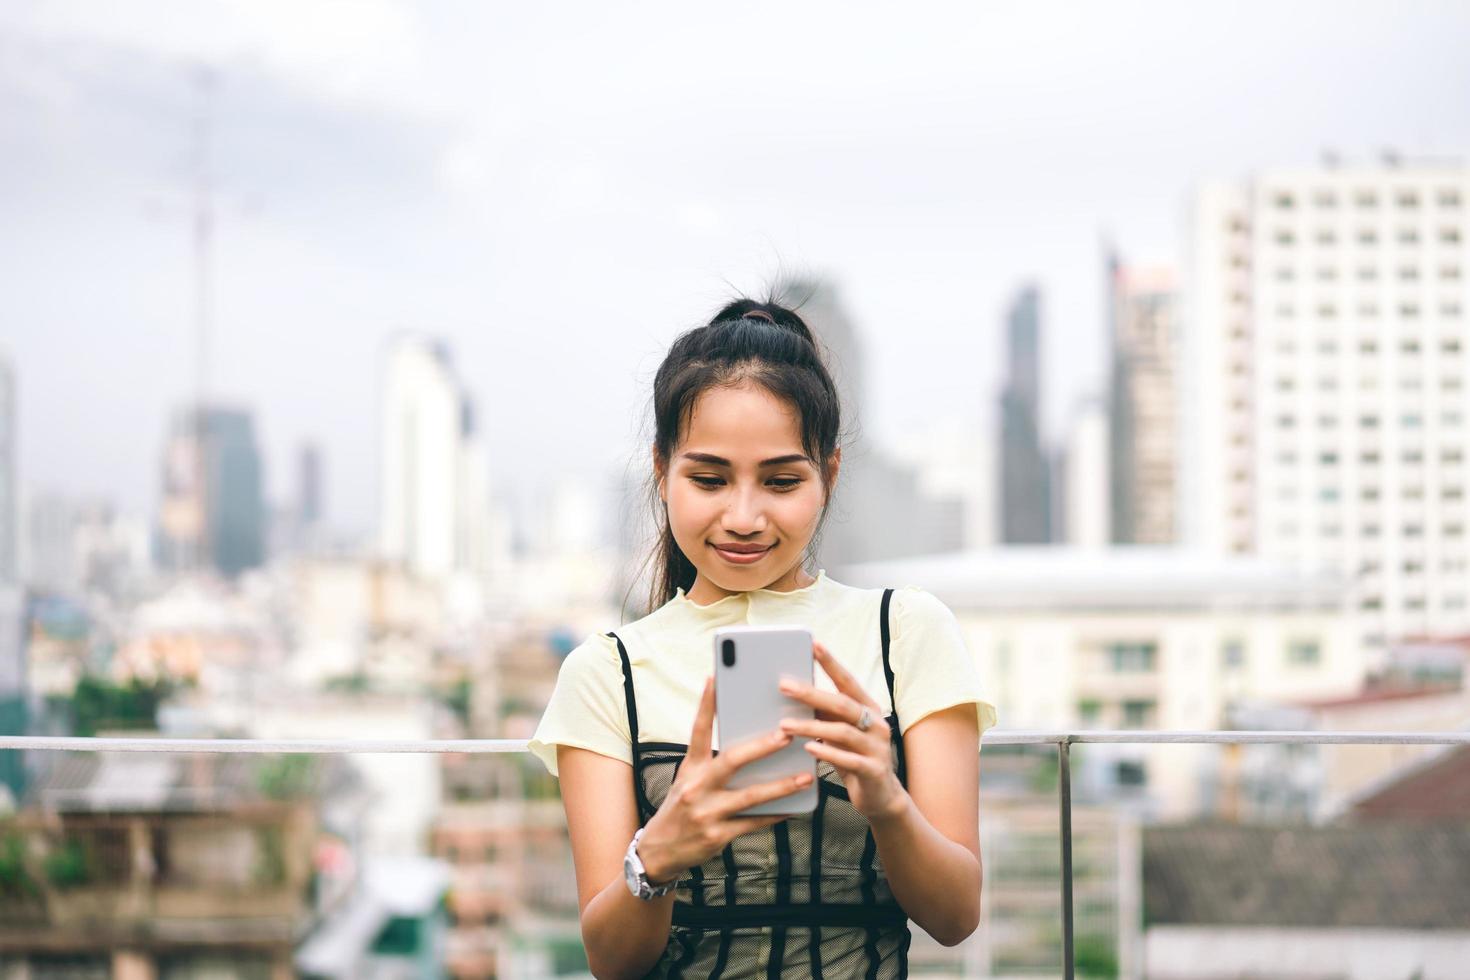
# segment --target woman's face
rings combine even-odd
[[[703,605],[733,593],[768,587],[782,591],[803,587],[809,580],[800,567],[802,554],[812,538],[825,505],[826,493],[817,464],[803,450],[795,411],[759,385],[745,381],[737,386],[709,389],[698,398],[682,437],[665,465],[654,455],[660,496],[666,503],[672,535],[699,573],[687,596]],[[832,457],[831,476],[835,481],[841,450]]]

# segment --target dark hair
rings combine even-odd
[[[762,387],[794,409],[798,418],[803,451],[816,462],[825,490],[824,504],[830,504],[833,488],[829,463],[838,446],[841,424],[840,397],[810,329],[797,313],[773,301],[764,302],[741,298],[720,309],[706,325],[686,331],[675,340],[658,369],[653,385],[654,453],[666,466],[700,395],[712,388],[733,386],[748,380]],[[696,568],[674,540],[666,509],[658,496],[656,476],[649,487],[659,537],[652,557],[656,563],[650,596],[650,611],[673,598],[680,587],[687,592],[695,582]],[[826,517],[825,509],[807,553],[813,553]]]

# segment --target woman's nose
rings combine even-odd
[[[752,490],[737,490],[731,496],[730,501],[724,512],[722,522],[724,529],[732,533],[741,534],[755,533],[765,529],[766,521],[759,493]]]

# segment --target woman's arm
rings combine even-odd
[[[971,935],[979,923],[982,870],[978,831],[978,723],[974,704],[967,703],[932,713],[910,727],[903,737],[908,787],[892,810],[869,819],[885,873],[895,897],[908,915],[940,943],[951,947]]]
[[[628,844],[638,827],[630,765],[587,750],[558,746],[558,768],[574,863],[582,934],[591,972],[598,977],[640,976],[648,972],[664,950],[670,933],[674,893],[647,902],[633,896],[623,882],[622,861]]]

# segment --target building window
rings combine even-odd
[[[1101,711],[1101,702],[1095,699],[1082,699],[1077,702],[1077,713],[1080,726],[1091,728],[1096,727],[1100,723]]]
[[[1288,643],[1287,661],[1290,666],[1300,667],[1319,665],[1321,658],[1320,642],[1314,639],[1294,639]]]
[[[1450,318],[1457,318],[1461,315],[1462,309],[1459,303],[1452,301],[1447,301],[1441,304],[1440,312],[1443,317]]]
[[[1116,784],[1121,787],[1143,787],[1147,784],[1145,764],[1141,761],[1120,760],[1115,765],[1115,776]]]
[[[1283,210],[1290,210],[1294,208],[1295,204],[1295,199],[1293,195],[1286,192],[1278,192],[1273,197],[1273,205],[1277,208]]]
[[[1419,243],[1419,235],[1416,229],[1410,228],[1401,228],[1398,232],[1397,239],[1400,244],[1407,245],[1413,245]]]
[[[1243,641],[1238,638],[1229,638],[1224,641],[1221,648],[1221,659],[1222,667],[1227,670],[1235,670],[1243,668],[1245,661],[1245,646]]]
[[[1380,492],[1378,488],[1374,486],[1364,486],[1360,491],[1360,496],[1363,501],[1377,501],[1380,497]]]
[[[1336,235],[1332,230],[1323,228],[1317,231],[1315,236],[1317,244],[1323,246],[1331,246],[1336,244]]]
[[[1461,278],[1460,266],[1451,264],[1440,267],[1440,278],[1447,280],[1457,280]]]
[[[1360,244],[1365,245],[1375,245],[1378,239],[1375,229],[1370,228],[1361,228],[1357,234],[1357,239]]]
[[[1457,338],[1445,338],[1441,344],[1441,348],[1444,353],[1451,356],[1458,355],[1461,351],[1461,341]]]
[[[1373,191],[1365,190],[1360,190],[1355,195],[1354,202],[1357,207],[1365,209],[1375,209],[1378,205],[1378,197]]]
[[[1368,611],[1378,611],[1382,609],[1383,603],[1381,596],[1366,596],[1361,601],[1359,605],[1361,610]]]
[[[1419,205],[1419,198],[1416,192],[1409,190],[1401,190],[1396,197],[1396,203],[1400,208],[1409,209],[1416,209]]]
[[[1278,245],[1283,246],[1291,246],[1295,241],[1295,236],[1290,230],[1284,229],[1278,229],[1275,234],[1275,240]]]
[[[1379,424],[1379,418],[1375,415],[1360,415],[1359,422],[1360,427],[1366,429],[1376,429]]]
[[[1111,670],[1115,673],[1129,673],[1150,672],[1156,669],[1157,646],[1155,642],[1148,641],[1109,643],[1106,648]]]
[[[1323,190],[1316,192],[1313,196],[1313,203],[1316,207],[1324,209],[1334,209],[1337,205],[1337,200],[1336,195],[1329,191]]]
[[[1378,272],[1376,268],[1372,266],[1360,266],[1357,270],[1357,278],[1361,281],[1375,281],[1378,277]]]
[[[1445,227],[1440,230],[1439,237],[1440,241],[1445,244],[1458,244],[1461,240],[1461,235],[1459,229],[1452,227]]]
[[[1151,700],[1126,700],[1122,703],[1123,709],[1123,723],[1125,728],[1136,729],[1152,727],[1157,702]]]
[[[1453,188],[1444,188],[1439,191],[1438,196],[1438,202],[1441,207],[1452,209],[1456,209],[1460,207],[1461,201],[1459,191]]]
[[[1418,316],[1419,308],[1417,304],[1413,303],[1401,303],[1399,307],[1399,314],[1405,318],[1414,318]]]
[[[1407,265],[1399,268],[1398,273],[1399,279],[1403,281],[1417,281],[1419,278],[1419,270],[1417,266]]]

